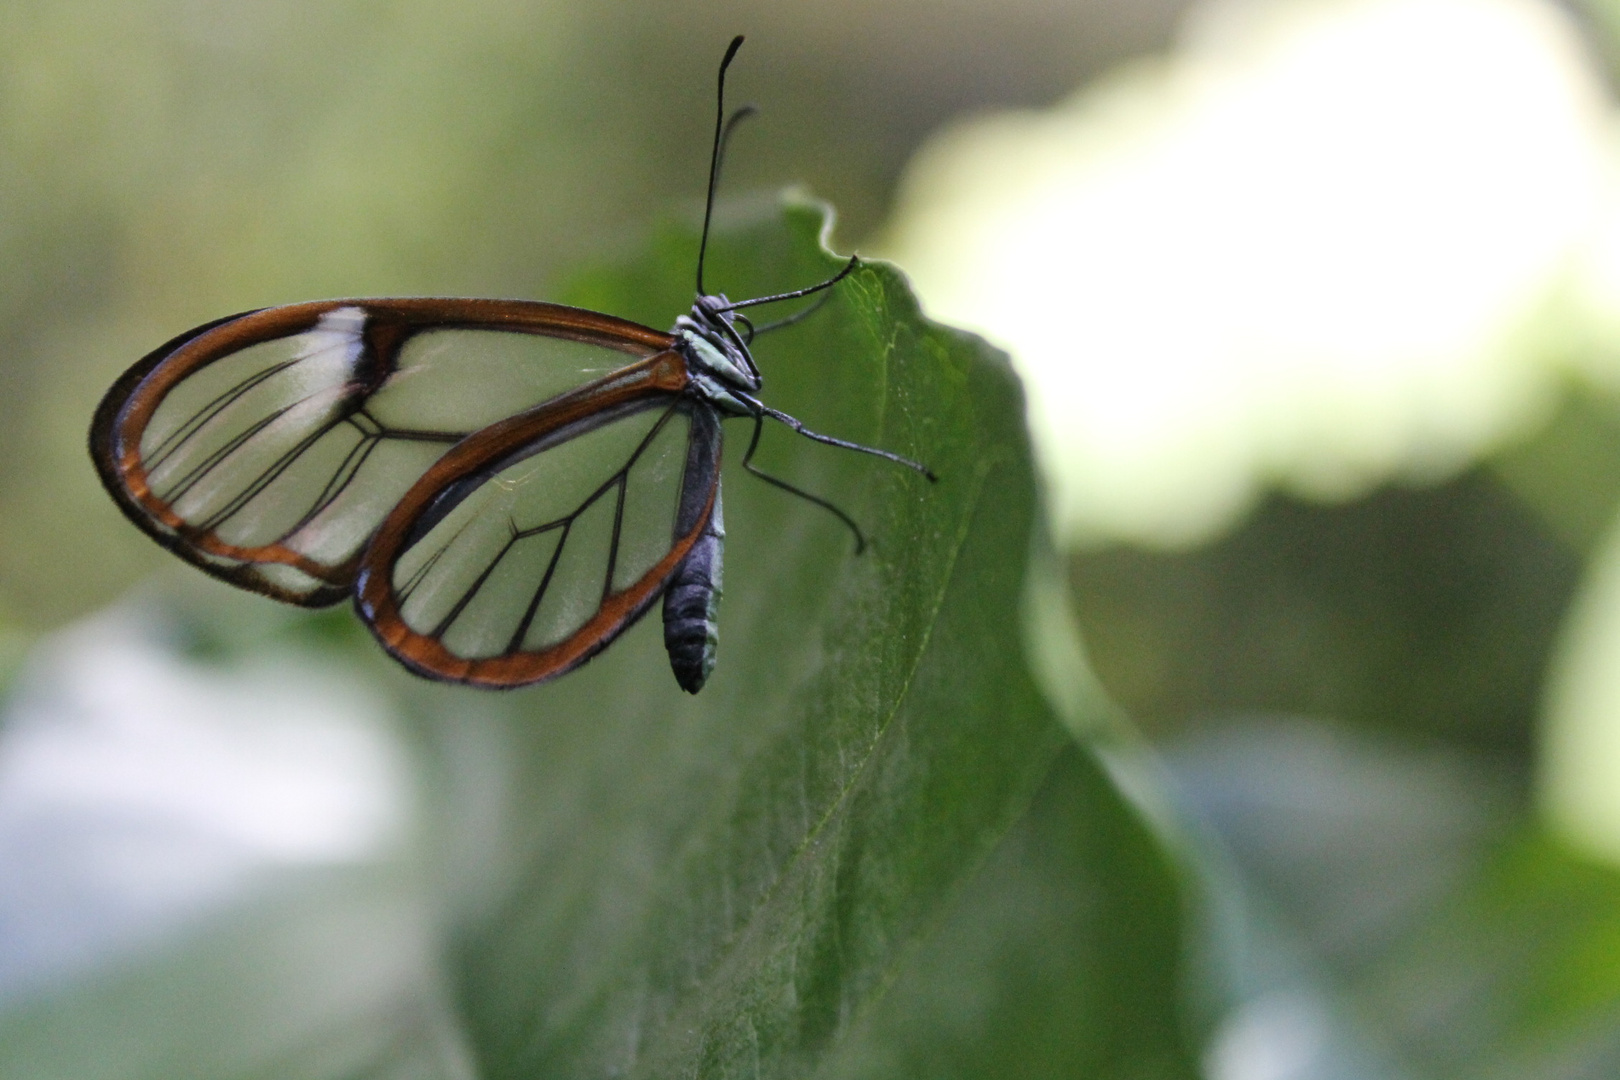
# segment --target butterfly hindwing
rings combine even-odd
[[[550,304],[516,301],[425,299],[330,301],[267,309],[210,323],[161,347],[120,379],[103,401],[92,429],[90,449],[105,482],[127,514],[160,542],[216,576],[279,598],[313,606],[332,603],[349,593],[365,543],[400,498],[451,447],[467,435],[668,348],[669,336],[611,317]]]
[[[392,654],[422,675],[488,686],[516,686],[562,674],[593,656],[648,609],[698,540],[718,499],[720,443],[718,421],[709,405],[677,393],[675,363],[652,359],[645,378],[608,380],[474,435],[429,471],[385,521],[364,557],[357,594],[359,612]]]

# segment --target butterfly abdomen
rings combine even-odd
[[[671,579],[664,598],[664,633],[666,649],[677,681],[684,690],[694,694],[701,690],[715,663],[718,638],[717,615],[721,593],[724,533],[719,494],[717,489],[714,508],[709,524]]]
[[[703,400],[693,400],[686,406],[691,418],[687,460],[676,514],[675,537],[688,536],[706,513],[709,521],[668,582],[664,596],[664,638],[671,665],[679,686],[694,695],[701,689],[714,666],[718,636],[717,613],[721,590],[724,535],[719,473],[721,429],[719,411]]]

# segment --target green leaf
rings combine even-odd
[[[856,558],[849,535],[831,514],[735,471],[736,442],[726,480],[728,561],[718,669],[699,699],[673,693],[656,626],[648,621],[587,670],[525,697],[530,721],[514,730],[522,765],[510,818],[530,822],[516,855],[531,875],[507,908],[466,941],[463,1002],[491,1076],[800,1074],[879,990],[904,951],[939,916],[943,901],[1025,808],[1064,738],[1025,670],[1018,609],[1036,503],[1016,381],[1003,360],[977,339],[923,322],[899,274],[870,264],[845,279],[828,310],[756,343],[766,400],[819,431],[924,459],[941,477],[936,485],[894,465],[767,430],[759,461],[766,470],[837,502],[871,534],[869,552]],[[712,247],[706,282],[739,298],[799,287],[832,275],[841,265],[817,246],[821,211],[801,204],[725,233]],[[667,234],[654,257],[627,274],[593,276],[569,300],[660,323],[690,295],[695,239],[685,230]]]
[[[1090,756],[1074,747],[1062,754],[1030,809],[956,899],[945,922],[903,967],[894,985],[816,1074],[826,1080],[926,1076],[939,1080],[1082,1076],[1094,1080],[1198,1077],[1198,1069],[1179,1004],[1186,970],[1180,950],[1180,887],[1140,820],[1117,796]]]

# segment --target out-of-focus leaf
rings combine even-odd
[[[1475,873],[1490,849],[1515,822],[1513,790],[1506,778],[1451,748],[1399,740],[1352,726],[1296,716],[1230,718],[1182,736],[1166,747],[1166,760],[1186,805],[1216,834],[1249,889],[1262,898],[1271,918],[1284,923],[1323,966],[1343,976],[1372,964]]]
[[[1308,1080],[1390,1076],[1429,1080],[1600,1080],[1620,1073],[1620,871],[1590,862],[1524,824],[1506,777],[1448,746],[1404,744],[1341,725],[1275,717],[1210,728],[1176,743],[1168,758],[1181,788],[1223,841],[1243,875],[1259,932],[1247,942],[1246,963],[1260,965],[1272,937],[1275,990],[1259,995],[1216,1034],[1213,1063],[1296,1059],[1294,1071],[1264,1073]],[[1346,1047],[1374,1064],[1346,1070]],[[1214,1078],[1255,1076],[1254,1072],[1214,1069]]]
[[[1370,1022],[1383,1030],[1418,1076],[1463,1080],[1606,1080],[1620,1073],[1620,872],[1585,861],[1545,836],[1527,833],[1499,851],[1492,863],[1355,985],[1356,996]]]
[[[1577,552],[1588,554],[1605,538],[1620,502],[1620,416],[1612,399],[1586,385],[1572,387],[1554,418],[1531,438],[1507,448],[1490,462],[1490,468],[1515,494],[1539,514],[1551,531]]]
[[[1542,675],[1563,614],[1580,576],[1580,558],[1489,471],[1479,468],[1437,488],[1385,488],[1358,502],[1330,507],[1281,496],[1270,499],[1241,530],[1207,547],[1183,553],[1159,553],[1117,548],[1076,554],[1071,563],[1081,620],[1100,676],[1132,716],[1151,730],[1167,733],[1213,715],[1275,713],[1331,717],[1405,738],[1419,736],[1451,741],[1496,759],[1527,754],[1540,701]]]

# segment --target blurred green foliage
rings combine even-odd
[[[1465,886],[1417,922],[1410,935],[1355,981],[1355,993],[1370,1017],[1422,1075],[1487,1078],[1551,1076],[1597,1079],[1613,1075],[1620,1052],[1616,1031],[1620,1013],[1617,973],[1620,969],[1620,871],[1594,864],[1543,836],[1525,834],[1505,843]]]
[[[1092,654],[1109,688],[1138,720],[1163,735],[1212,713],[1263,712],[1328,716],[1421,743],[1445,740],[1518,772],[1527,768],[1545,664],[1581,571],[1580,556],[1490,471],[1478,469],[1443,485],[1424,489],[1387,488],[1345,505],[1316,505],[1274,495],[1236,532],[1190,553],[1168,554],[1121,548],[1075,556],[1071,573]]]

